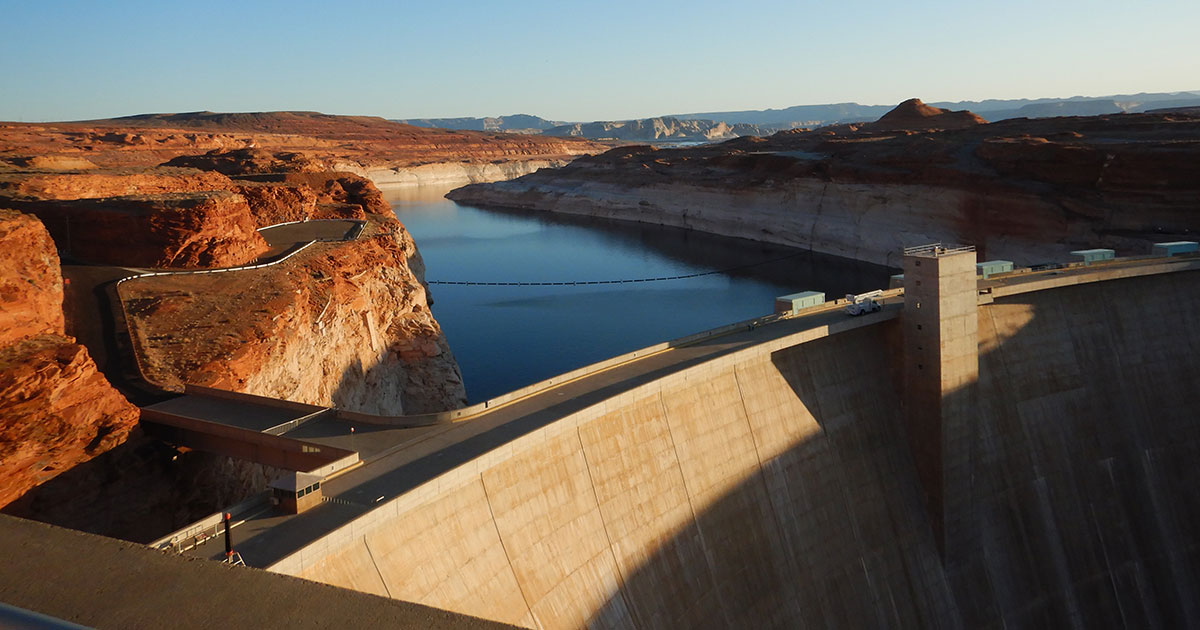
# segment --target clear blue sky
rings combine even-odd
[[[762,108],[847,101],[889,105],[915,95],[927,101],[1086,95],[1200,89],[1200,1],[1017,0],[1009,2],[902,0],[883,2],[580,0],[375,2],[228,1],[176,2],[0,0],[0,120],[72,120],[152,112],[306,110],[396,118],[535,114],[558,120],[620,119],[686,112]]]

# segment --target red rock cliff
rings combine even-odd
[[[210,152],[215,163],[223,153],[252,153],[265,159],[255,172],[269,171],[282,164],[286,170],[326,171],[333,170],[354,172],[368,177],[378,185],[400,186],[488,181],[520,175],[547,166],[564,164],[578,156],[604,151],[608,146],[582,139],[420,128],[373,117],[332,116],[313,112],[201,113],[157,114],[96,121],[34,124],[0,123],[0,158],[24,167],[46,170],[153,166],[176,158]]]
[[[0,260],[6,281],[0,283],[5,329],[20,332],[18,345],[4,343],[0,362],[5,448],[0,480],[13,479],[7,502],[38,481],[69,468],[67,473],[26,493],[7,512],[109,535],[145,541],[262,489],[272,472],[203,453],[178,453],[139,434],[82,465],[77,465],[125,438],[138,413],[111,390],[99,392],[103,380],[79,347],[63,336],[62,292],[55,247],[81,260],[114,266],[223,267],[254,261],[266,247],[257,227],[306,219],[353,218],[370,222],[359,240],[315,244],[281,265],[253,271],[168,277],[124,283],[136,345],[152,378],[170,383],[197,382],[247,392],[389,414],[446,410],[466,402],[460,373],[428,305],[417,248],[370,179],[328,168],[330,160],[352,154],[365,160],[374,147],[391,146],[408,163],[482,159],[471,148],[490,147],[489,159],[528,159],[521,147],[553,152],[553,142],[462,137],[421,157],[424,147],[393,138],[357,137],[365,145],[346,152],[349,127],[336,140],[288,133],[107,129],[0,124],[0,207],[13,206],[44,216],[55,243],[35,218],[13,226],[37,226],[41,248],[0,246],[25,257]],[[102,338],[96,305],[73,299],[67,329]],[[121,277],[121,270],[78,265],[71,272],[84,279]],[[81,426],[94,419],[91,433],[66,434],[63,426]],[[449,135],[423,132],[415,134],[434,144]],[[30,292],[33,285],[55,287],[56,295]],[[113,505],[142,505],[145,511],[113,510]],[[51,332],[38,322],[57,317]],[[180,166],[160,166],[181,155]],[[109,356],[108,365],[128,358]]]
[[[128,282],[120,289],[133,326],[135,342],[151,379],[168,387],[191,383],[297,401],[381,414],[424,413],[465,405],[465,392],[460,374],[441,329],[431,313],[424,286],[408,261],[416,252],[411,238],[394,219],[373,218],[362,238],[353,242],[316,244],[285,263],[259,270],[215,275],[151,277]]]
[[[1200,118],[1181,114],[1141,114],[1032,120],[1016,119],[986,125],[967,119],[959,129],[949,128],[950,115],[911,101],[880,121],[886,124],[782,132],[767,138],[745,137],[719,144],[683,149],[622,148],[511,181],[463,187],[447,196],[463,202],[570,213],[662,224],[765,241],[897,267],[900,248],[938,241],[975,244],[985,257],[1031,264],[1066,259],[1073,248],[1110,247],[1124,254],[1148,254],[1151,242],[1195,238],[1200,221]]]
[[[0,210],[0,507],[8,504],[35,486],[122,443],[138,421],[138,410],[117,393],[97,370],[86,349],[63,334],[62,283],[57,256],[48,233],[36,219],[10,210]]]

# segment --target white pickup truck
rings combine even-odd
[[[848,303],[845,308],[845,312],[851,316],[857,316],[881,310],[881,306],[878,301],[883,295],[883,290],[874,290],[861,294],[847,294],[846,299]]]

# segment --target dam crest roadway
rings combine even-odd
[[[462,410],[424,416],[385,418],[319,408],[291,408],[272,400],[193,388],[185,396],[146,408],[148,422],[171,427],[172,419],[219,422],[250,410],[274,410],[273,420],[221,431],[256,433],[355,455],[321,484],[325,502],[299,515],[282,516],[260,504],[239,511],[234,544],[248,565],[526,627],[692,627],[816,623],[833,627],[992,627],[1119,618],[1148,627],[1195,625],[1196,502],[1185,494],[1196,473],[1180,471],[1196,444],[1197,335],[1189,324],[1200,309],[1194,281],[1200,258],[1172,258],[1141,257],[1037,271],[1022,269],[959,285],[975,305],[977,324],[940,332],[947,339],[977,336],[974,373],[963,356],[943,356],[936,427],[902,412],[907,373],[932,366],[909,364],[901,320],[907,307],[903,288],[886,291],[880,312],[849,318],[838,303],[745,323],[615,358]],[[158,542],[200,557],[221,557],[224,545],[192,528]],[[947,387],[948,373],[975,375]],[[924,439],[938,442],[933,466]]]

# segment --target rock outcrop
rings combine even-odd
[[[165,386],[178,387],[185,382],[315,404],[332,405],[370,413],[393,414],[439,411],[465,404],[465,392],[459,372],[440,329],[429,310],[424,286],[406,261],[416,253],[411,238],[395,220],[374,221],[365,237],[350,243],[321,243],[280,265],[256,271],[215,276],[173,276],[138,279],[123,284],[121,290],[148,378]]]
[[[105,168],[155,166],[189,155],[179,163],[191,166],[218,165],[222,172],[320,171],[331,170],[388,175],[374,181],[381,186],[470,183],[565,163],[580,155],[599,153],[609,147],[580,138],[564,138],[488,132],[420,128],[373,117],[333,116],[310,112],[223,113],[197,112],[182,114],[153,114],[106,120],[38,124],[0,123],[0,161],[29,170],[61,169],[74,163],[76,171],[88,164]],[[241,163],[242,171],[230,169]]]
[[[587,142],[530,140],[477,134],[460,137],[438,131],[414,133],[405,126],[334,117],[269,115],[227,119],[185,115],[196,126],[188,130],[162,128],[154,118],[135,128],[106,124],[0,125],[0,204],[33,213],[45,222],[13,212],[0,223],[0,268],[14,277],[0,278],[0,325],[16,339],[0,342],[0,449],[0,505],[14,499],[5,512],[113,536],[145,541],[261,490],[277,471],[204,453],[179,452],[134,430],[139,412],[107,384],[82,347],[64,335],[63,290],[56,249],[73,259],[72,286],[67,328],[106,349],[105,368],[125,365],[165,384],[200,383],[246,392],[388,414],[442,411],[466,403],[462,379],[444,336],[429,310],[419,253],[378,189],[368,178],[329,166],[336,161],[352,169],[415,167],[453,158],[454,163],[520,165],[532,160],[565,160],[595,147]],[[358,240],[315,243],[279,264],[267,268],[216,274],[185,274],[130,281],[114,292],[107,284],[133,272],[124,267],[155,267],[182,271],[273,260],[293,244],[276,236],[269,246],[257,229],[273,224],[326,218],[359,219],[368,223]],[[125,320],[132,324],[137,363],[121,347]],[[119,386],[131,386],[127,374],[113,372]],[[39,241],[34,248],[20,235],[35,232]],[[275,125],[281,120],[297,123],[286,132]],[[126,296],[110,305],[100,295]],[[373,162],[377,146],[388,155]]]
[[[100,374],[85,348],[64,335],[62,278],[51,238],[36,219],[10,210],[0,210],[0,507],[5,506],[39,484],[124,442],[136,424],[140,414]]]
[[[869,125],[782,132],[766,138],[744,137],[716,145],[679,149],[625,147],[511,181],[463,187],[447,196],[460,202],[642,221],[776,243],[895,266],[902,247],[939,241],[976,244],[983,256],[1030,264],[1065,259],[1069,250],[1107,246],[1125,254],[1147,253],[1151,242],[1193,238],[1200,229],[1200,216],[1194,210],[1200,198],[1200,118],[1179,114],[1008,121],[932,131],[888,130]]]
[[[170,166],[141,169],[99,169],[77,174],[10,173],[0,181],[10,203],[39,212],[54,227],[58,247],[88,262],[173,268],[226,267],[253,262],[267,247],[256,227],[314,219],[346,218],[370,221],[365,236],[355,241],[316,244],[280,266],[213,276],[186,275],[130,281],[121,288],[143,369],[150,380],[172,389],[193,383],[299,401],[390,414],[446,410],[466,403],[462,380],[447,343],[428,308],[419,253],[378,188],[368,179],[352,173],[312,170],[313,162],[290,154],[253,150],[217,150],[173,160]],[[162,192],[176,187],[190,192]]]
[[[188,155],[176,157],[162,165],[168,167],[187,167],[207,171],[213,171],[227,175],[237,175],[255,173],[293,172],[320,172],[326,170],[323,164],[301,153],[288,152],[274,153],[265,150],[249,148],[231,149],[218,148],[207,152],[202,155]]]
[[[77,260],[94,264],[181,269],[230,267],[249,263],[268,250],[268,245],[259,233],[246,200],[239,195],[226,191],[200,191],[57,201],[8,200],[7,204],[36,215],[47,225],[62,250]]]
[[[922,130],[945,129],[961,129],[988,123],[984,119],[967,110],[955,111],[929,106],[916,97],[905,101],[870,125],[871,128],[879,130]]]
[[[703,142],[721,140],[750,135],[761,135],[762,131],[756,125],[740,124],[728,124],[724,122],[708,120],[689,120],[670,117],[653,118],[622,121],[600,121],[588,123],[573,123],[544,130],[542,134],[552,136],[585,137],[591,139],[647,142],[652,141],[680,141]]]
[[[23,339],[45,334],[64,334],[62,277],[58,258],[53,243],[45,229],[37,219],[11,210],[0,209],[0,306],[0,345],[7,345]]]
[[[192,169],[97,169],[92,167],[92,172],[66,172],[46,173],[35,171],[27,173],[13,173],[4,179],[0,179],[0,192],[7,196],[19,198],[32,198],[42,200],[67,200],[107,198],[111,197],[220,190],[229,190],[233,183],[229,178],[214,172],[198,172]]]

